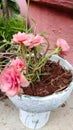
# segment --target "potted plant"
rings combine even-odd
[[[49,45],[48,41],[43,35],[30,33],[28,29],[27,32],[20,32],[20,31],[16,33],[12,36],[11,40],[6,40],[8,39],[4,38],[4,45],[10,44],[10,49],[4,50],[4,52],[0,53],[4,57],[3,61],[5,62],[0,61],[1,65],[0,66],[0,72],[1,70],[0,77],[0,87],[1,91],[5,93],[9,98],[19,109],[19,113],[20,119],[24,125],[28,127],[33,129],[37,129],[43,127],[47,122],[49,118],[50,112],[50,111],[57,108],[58,107],[67,100],[73,89],[73,83],[72,79],[73,75],[73,67],[65,60],[61,57],[58,55],[66,54],[69,50],[69,46],[67,42],[63,39],[59,39],[57,40],[55,48],[51,49]],[[44,51],[44,43],[47,43],[47,47]],[[3,47],[3,45],[0,46]]]
[[[43,126],[48,120],[49,115],[51,110],[55,109],[56,108],[62,104],[69,96],[73,88],[72,75],[73,67],[65,60],[57,55],[53,55],[62,52],[64,53],[69,50],[69,47],[65,40],[59,38],[56,44],[56,48],[53,51],[46,55],[41,53],[40,52],[40,47],[44,42],[45,41],[43,37],[39,35],[35,35],[31,33],[25,33],[17,32],[19,33],[13,35],[13,38],[12,38],[10,43],[12,48],[11,51],[13,56],[7,56],[8,61],[5,65],[5,68],[3,64],[2,67],[2,71],[0,75],[0,88],[19,109],[20,111],[20,118],[23,123],[27,126],[31,128],[35,128],[37,129]],[[54,71],[56,66],[57,66],[59,70],[57,70],[59,73],[60,74],[56,75],[55,80],[53,76],[51,80],[51,84],[50,84],[49,79],[50,77],[51,79],[51,69]],[[51,91],[47,90],[49,86],[52,85]],[[52,62],[52,60],[56,62],[59,62],[57,63]],[[5,57],[8,53],[6,51]],[[51,57],[50,61],[47,60]],[[62,65],[58,67],[59,64],[61,64]],[[57,84],[59,82],[62,84]],[[58,87],[55,89],[56,85]],[[53,67],[51,68],[50,68],[51,65]],[[54,88],[55,90],[55,91],[53,90]],[[54,75],[55,71],[53,74]],[[61,83],[60,81],[61,78]],[[47,67],[47,71],[46,69]],[[45,80],[45,84],[44,82]],[[43,85],[44,83],[44,87]]]

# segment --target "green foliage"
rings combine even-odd
[[[14,17],[18,14],[20,14],[20,8],[16,1],[17,0],[3,0],[5,1],[1,0],[0,1],[0,9],[4,10],[1,12],[3,12],[3,16],[7,15],[5,16],[9,17],[8,14],[9,16],[8,12],[10,11],[11,16]],[[3,11],[6,10],[6,12]]]
[[[2,16],[0,16],[0,39],[3,40],[4,38],[8,40],[11,40],[13,34],[17,33],[18,31],[25,32],[26,28],[25,23],[25,19],[23,17],[19,16],[15,19],[13,18],[11,18],[5,22],[3,20]]]

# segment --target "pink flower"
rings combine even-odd
[[[12,42],[19,43],[24,43],[22,42],[27,40],[27,34],[23,32],[24,33],[19,32],[18,33],[13,35],[13,37]]]
[[[68,52],[70,48],[67,42],[63,39],[58,39],[56,44],[59,48],[60,46],[62,50],[62,53],[64,53]]]
[[[34,39],[31,43],[30,48],[34,47],[44,42],[43,37],[38,35],[36,35]]]
[[[15,66],[20,72],[23,68],[23,70],[26,74],[26,62],[24,60],[24,64],[17,56],[17,58],[12,60],[10,65]]]
[[[19,94],[20,94],[20,88],[22,87],[26,87],[30,84],[29,83],[23,74],[18,71],[15,67],[11,66],[7,67],[9,68],[6,68],[1,72],[0,77],[0,87],[1,91],[5,92],[7,96],[13,96]]]
[[[30,48],[36,47],[38,45],[44,42],[43,37],[39,35],[34,36],[33,34],[28,34],[28,40],[26,41],[24,41],[24,45],[29,47]]]
[[[32,34],[27,34],[27,40],[23,42],[25,46],[29,46],[28,47],[30,46],[32,41],[34,40],[35,36]]]
[[[39,35],[36,35],[36,36],[31,33],[32,34],[28,34],[19,32],[18,33],[13,35],[13,37],[12,42],[19,43],[21,43],[30,48],[32,48],[44,42],[43,37]]]

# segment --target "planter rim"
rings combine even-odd
[[[49,99],[53,97],[56,97],[64,93],[70,89],[72,89],[73,91],[73,80],[72,80],[68,87],[65,89],[56,93],[54,93],[50,95],[44,96],[45,97],[35,96],[25,95],[25,94],[20,96],[16,95],[17,96],[20,98],[22,98],[22,101],[24,98],[28,98],[36,100],[38,99],[41,100],[45,100],[49,98]],[[53,61],[55,61],[54,58],[57,58],[59,59],[56,61],[61,60],[66,63],[67,63],[67,64],[71,69],[72,74],[73,72],[73,66],[66,60],[57,55],[53,55],[50,59],[52,59],[53,57]]]

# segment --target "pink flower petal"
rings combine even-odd
[[[26,87],[29,86],[30,83],[29,82],[22,73],[21,76],[21,85],[22,87]]]
[[[19,32],[18,33],[13,35],[12,43],[13,42],[20,43],[24,43],[22,42],[27,40],[27,34],[23,32],[24,33]]]
[[[61,47],[63,53],[64,52],[68,52],[70,48],[67,42],[63,39],[58,39],[56,45],[60,47]]]
[[[8,89],[10,90],[6,91],[6,95],[9,96],[14,96],[19,94],[21,92],[17,90],[19,89],[17,89],[13,90],[15,89],[11,90],[13,89]]]
[[[24,73],[26,73],[26,61],[24,61],[24,64],[17,56],[17,58],[12,60],[10,65],[15,66],[20,72],[23,68]]]
[[[0,75],[0,87],[1,91],[6,92],[4,93],[9,93],[10,90],[10,96],[12,91],[12,96],[13,94],[14,93],[18,93],[18,91],[20,88],[21,83],[20,85],[21,82],[20,79],[21,81],[20,75],[21,75],[18,70],[14,67],[12,66],[8,66],[10,67],[5,68]],[[14,91],[14,92],[13,93],[13,91]]]

